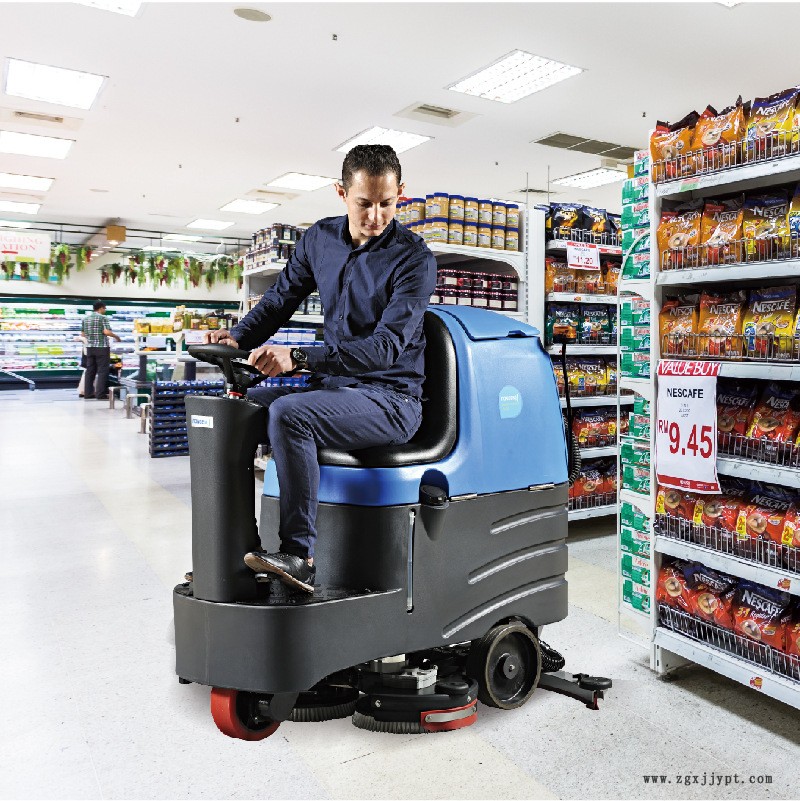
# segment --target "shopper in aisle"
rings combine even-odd
[[[112,331],[108,318],[105,314],[106,308],[104,301],[94,301],[92,312],[86,314],[82,323],[81,334],[86,346],[86,368],[84,378],[84,399],[104,399],[108,397],[108,378],[110,366],[110,356],[109,337],[121,342],[119,336]]]
[[[322,219],[306,231],[282,273],[256,306],[230,331],[210,332],[205,339],[253,350],[248,361],[269,377],[306,368],[312,373],[307,387],[254,388],[247,396],[269,409],[268,434],[280,486],[280,553],[253,552],[245,555],[245,563],[257,572],[271,572],[290,585],[312,593],[316,570],[313,563],[319,480],[318,447],[348,450],[408,442],[420,425],[424,360],[423,318],[436,282],[436,260],[421,238],[395,221],[396,204],[403,191],[400,163],[393,148],[382,145],[356,146],[346,155],[336,192],[346,205],[347,215]],[[324,344],[294,348],[262,344],[287,322],[303,300],[318,288],[324,311]]]

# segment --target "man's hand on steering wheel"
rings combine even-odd
[[[252,351],[248,359],[248,363],[256,368],[263,374],[269,377],[275,377],[283,373],[292,372],[297,368],[291,354],[292,347],[276,345],[266,345]]]
[[[204,336],[204,344],[219,344],[228,345],[235,348],[239,347],[238,342],[231,336],[229,331],[225,329],[220,329],[206,332]]]

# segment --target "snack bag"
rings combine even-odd
[[[689,604],[689,613],[710,623],[714,623],[730,630],[733,626],[732,594],[726,597],[726,592],[736,583],[731,577],[708,568],[701,564],[694,563],[684,571],[686,591]]]
[[[797,510],[792,496],[781,488],[770,486],[761,486],[756,484],[742,507],[737,522],[736,553],[744,558],[753,559],[759,554],[758,540],[767,541],[780,545],[784,543],[784,539],[792,539],[797,526]],[[762,546],[762,552],[767,549]]]
[[[565,397],[565,391],[564,376],[561,363],[551,356],[551,364],[556,382],[558,395],[561,397]],[[569,363],[569,356],[568,358],[568,365]]]
[[[616,394],[617,389],[617,369],[616,360],[613,359],[605,361],[604,365],[606,374],[606,383],[605,383],[607,394]]]
[[[689,613],[690,607],[689,594],[687,589],[684,571],[690,564],[680,560],[670,563],[665,560],[659,572],[656,590],[656,602]]]
[[[738,584],[733,600],[734,632],[754,641],[774,648],[780,651],[784,650],[786,628],[790,621],[790,595],[748,581],[742,580]]]
[[[585,377],[586,395],[603,395],[608,394],[608,377],[606,364],[601,357],[578,357],[579,366]]]
[[[769,358],[789,358],[793,351],[793,342],[792,338],[796,307],[796,295],[794,286],[779,286],[751,290],[749,304],[744,316],[742,330],[744,335],[745,355],[752,357]]]
[[[785,643],[784,648],[785,652],[791,656],[800,657],[800,610],[796,609],[785,626]],[[800,678],[796,673],[793,678]]]
[[[573,418],[573,432],[582,448],[606,446],[610,435],[609,428],[609,422],[604,409],[593,409],[581,408],[575,410]]]
[[[703,292],[700,297],[700,306],[698,327],[699,341],[699,354],[731,358],[741,355],[742,349],[741,341],[742,317],[746,296],[742,290],[726,294],[715,294]]]
[[[738,144],[744,139],[746,130],[746,119],[750,109],[750,103],[744,104],[740,95],[735,105],[724,110],[719,115],[703,115],[698,121],[694,130],[691,146],[695,156],[695,169],[698,174],[734,166],[740,163],[737,151]]]
[[[603,280],[605,285],[605,290],[606,294],[616,295],[618,292],[618,286],[621,269],[621,263],[609,260],[602,263]]]
[[[588,394],[586,387],[587,383],[586,376],[577,358],[575,357],[567,357],[567,379],[571,394],[578,396],[583,396]]]
[[[706,245],[700,249],[700,261],[702,266],[714,266],[745,261],[741,242],[743,235],[743,197],[723,201],[705,201],[701,223],[700,245]]]
[[[550,203],[550,217],[552,237],[556,239],[571,239],[573,232],[581,229],[583,222],[582,205],[575,203]]]
[[[551,303],[548,307],[546,323],[546,339],[548,343],[561,342],[574,343],[578,342],[578,329],[580,324],[579,311],[579,306],[575,304],[561,303]]]
[[[747,147],[746,155],[748,159],[767,159],[785,154],[789,149],[793,133],[793,123],[798,90],[794,87],[764,98],[757,98],[753,101],[747,123],[746,139]]]
[[[603,466],[601,469],[604,479],[604,493],[611,493],[616,495],[618,487],[617,465],[616,460],[612,458],[612,459],[601,460]]]
[[[659,317],[659,331],[663,353],[674,355],[694,355],[695,339],[693,335],[697,333],[698,318],[697,295],[691,295],[683,298],[671,299],[664,302]]]
[[[773,191],[745,196],[743,220],[743,233],[745,253],[748,260],[760,260],[778,258],[788,255],[789,233],[787,218],[789,207],[786,190],[773,190]]]
[[[694,168],[694,161],[689,156],[693,134],[693,129],[699,117],[696,111],[692,111],[681,120],[673,125],[664,122],[658,121],[650,140],[650,153],[653,172],[653,182],[671,180],[691,174]]]
[[[773,442],[789,442],[793,441],[800,426],[800,391],[788,385],[771,382],[765,388],[750,420],[746,436],[753,439],[763,439]]]
[[[609,242],[609,237],[612,232],[612,227],[605,209],[586,206],[582,206],[582,228],[589,233],[588,241],[605,244]]]
[[[547,293],[554,292],[575,292],[575,274],[574,270],[570,269],[565,262],[561,262],[549,257],[545,258],[545,290]]]
[[[790,254],[792,258],[796,258],[800,257],[800,184],[798,184],[793,194],[787,217],[788,234],[790,238]]]
[[[621,215],[609,212],[607,213],[611,234],[610,244],[615,245],[619,245],[622,236]]]
[[[659,485],[657,492],[656,507],[656,512],[692,523],[694,516],[694,510],[698,497],[695,493],[666,487]]]
[[[590,497],[601,493],[603,489],[604,478],[602,470],[598,466],[598,460],[589,460],[581,466],[580,473],[573,486],[577,487],[576,492],[576,497]]]
[[[673,269],[685,269],[699,266],[700,260],[698,247],[700,243],[702,212],[702,201],[685,204],[674,211],[663,211],[657,233],[662,270]]]
[[[607,306],[596,304],[582,304],[581,309],[581,317],[580,342],[587,344],[611,344],[611,324]]]
[[[753,383],[736,382],[718,378],[717,385],[717,424],[719,440],[719,445],[727,450],[733,447],[736,442],[735,437],[746,436],[751,414],[757,402],[759,393],[759,386]]]

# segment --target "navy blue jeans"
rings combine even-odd
[[[266,407],[268,411],[267,437],[275,463],[280,490],[280,533],[281,551],[303,557],[314,557],[320,471],[317,454],[318,447],[349,451],[375,446],[401,444],[408,441],[418,429],[421,418],[421,402],[415,398],[387,389],[360,386],[329,389],[298,387],[255,387],[247,392],[248,399]]]

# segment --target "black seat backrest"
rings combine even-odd
[[[425,355],[425,380],[423,385],[422,418],[419,430],[407,444],[376,447],[350,452],[325,449],[319,449],[318,456],[320,465],[334,465],[352,467],[395,467],[418,464],[433,463],[441,460],[451,452],[456,442],[458,433],[457,416],[458,385],[456,355],[452,339],[446,326],[440,317],[430,311],[425,314],[423,325],[426,340]]]

